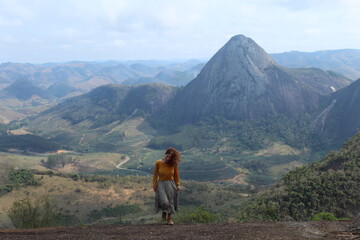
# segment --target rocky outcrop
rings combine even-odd
[[[203,118],[214,115],[224,116],[228,119],[239,120],[255,119],[277,114],[294,115],[310,111],[316,108],[319,96],[319,93],[303,82],[295,78],[281,67],[277,65],[273,59],[259,46],[253,40],[242,35],[237,35],[230,39],[210,60],[196,78],[185,87],[177,97],[175,101],[175,108],[179,113],[180,122],[195,122]]]

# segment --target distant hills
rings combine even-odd
[[[127,84],[132,85],[137,84],[158,83],[168,84],[174,86],[184,86],[194,78],[194,73],[190,72],[177,71],[173,70],[167,70],[159,73],[155,76],[153,77],[145,77],[134,79],[130,79],[126,80],[121,84]]]
[[[34,85],[31,81],[24,79],[18,79],[8,87],[7,86],[4,90],[3,88],[3,93],[7,93],[7,94],[16,98],[20,100],[27,100],[31,98],[32,96],[36,96],[44,98],[47,98],[45,91],[43,90],[39,87]]]
[[[271,54],[274,60],[279,64],[287,67],[296,68],[319,68],[325,70],[330,70],[341,74],[353,80],[360,78],[360,50],[350,49],[344,49],[342,50],[328,50],[312,52],[300,52],[296,51],[281,53]]]
[[[147,144],[148,134],[153,134],[154,130],[149,127],[147,123],[143,123],[145,117],[154,113],[171,99],[176,93],[176,88],[168,85],[154,83],[145,85],[105,85],[94,89],[88,93],[68,99],[61,103],[33,117],[28,119],[30,121],[27,127],[33,131],[37,132],[51,140],[59,143],[65,147],[80,151],[117,151],[120,149],[130,149],[129,144],[130,139],[136,139],[137,143],[142,146]]]
[[[20,78],[14,82],[9,86],[0,91],[0,97],[5,98],[10,98],[12,97],[22,101],[26,101],[33,97],[39,97],[44,99],[57,98],[62,98],[72,93],[77,91],[77,89],[72,87],[65,83],[57,82],[53,84],[46,89],[43,89],[34,84],[33,82],[27,79],[22,79]]]
[[[179,86],[184,85],[193,79],[200,71],[203,65],[201,61],[195,60],[190,60],[187,62],[166,63],[153,61],[148,65],[143,64],[142,61],[126,63],[113,61],[105,62],[77,62],[46,64],[35,65],[33,64],[7,63],[0,64],[0,89],[7,87],[18,80],[26,80],[30,82],[34,85],[44,90],[55,84],[65,84],[81,92],[85,92],[102,85],[115,83],[119,84],[125,82],[128,84],[149,83],[140,79],[147,78],[154,78],[161,81],[166,84]]]
[[[302,145],[291,139],[294,133],[302,141],[311,138],[312,133],[323,135],[318,131],[317,116],[330,104],[326,102],[332,92],[344,87],[351,83],[349,79],[337,73],[314,68],[306,69],[293,69],[280,66],[259,46],[251,39],[240,34],[230,39],[211,59],[203,68],[196,78],[184,87],[179,89],[163,85],[141,85],[134,87],[123,85],[109,85],[96,88],[89,93],[66,101],[32,119],[29,123],[29,128],[65,143],[69,138],[64,136],[64,132],[56,130],[56,121],[61,121],[61,125],[71,126],[75,134],[85,131],[84,127],[95,129],[104,128],[108,125],[119,124],[126,121],[131,116],[141,116],[158,131],[157,135],[165,133],[170,128],[174,129],[166,134],[182,131],[181,126],[185,124],[195,124],[191,134],[202,134],[204,139],[209,138],[213,143],[220,140],[220,134],[211,119],[215,117],[226,120],[222,124],[228,121],[248,122],[230,134],[237,137],[237,141],[246,142],[260,146],[269,138],[281,140],[288,144],[292,142],[296,146]],[[176,138],[188,136],[186,146],[193,147],[202,145],[196,136],[189,137],[187,133],[181,133]],[[125,68],[152,72],[152,68],[146,67],[140,64],[133,64]],[[115,71],[109,71],[115,75],[123,71],[125,65],[108,66]],[[206,127],[200,133],[194,128],[202,120]],[[51,135],[45,125],[41,123],[46,119],[51,119]],[[329,126],[326,131],[334,133],[332,140],[340,136]],[[284,133],[283,128],[289,121],[293,121]],[[357,128],[353,127],[346,136],[354,134]],[[347,102],[354,98],[346,98],[351,94],[345,94],[343,98]],[[245,134],[255,135],[250,142]],[[95,76],[101,76],[106,71],[98,71]],[[157,142],[156,146],[163,146],[163,143]],[[157,77],[166,74],[163,70]],[[353,89],[353,84],[345,89]],[[353,105],[348,104],[351,109],[355,110]],[[82,136],[77,136],[79,143]],[[65,132],[70,129],[66,127]]]
[[[151,83],[161,83],[176,86],[184,86],[196,76],[204,65],[200,60],[190,60],[185,62],[147,61],[140,61],[124,62],[111,61],[105,62],[80,62],[37,64],[4,63],[0,65],[0,122],[6,123],[32,114],[36,114],[68,98],[85,93],[97,87],[108,84],[124,84],[131,85]]]
[[[62,119],[68,120],[73,124],[77,124],[83,121],[89,121],[98,122],[97,125],[102,126],[119,120],[128,118],[136,114],[152,114],[169,101],[175,94],[175,89],[171,86],[159,84],[149,84],[147,85],[128,86],[124,85],[104,85],[93,90],[86,94],[72,98],[42,113],[41,115],[47,115],[51,116],[53,114],[60,115]]]

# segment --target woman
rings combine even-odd
[[[175,148],[170,148],[166,150],[164,158],[160,160],[156,161],[154,169],[153,180],[153,188],[155,192],[155,211],[156,213],[162,210],[162,220],[167,221],[168,225],[173,225],[173,222],[171,216],[174,213],[178,211],[178,193],[181,189],[180,184],[180,180],[178,170],[178,164],[181,160],[181,155]]]

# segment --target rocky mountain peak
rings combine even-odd
[[[272,66],[276,66],[275,61],[258,45],[250,38],[240,35],[236,35],[229,40],[208,62],[195,80],[193,84],[199,84],[209,90],[217,90],[225,88],[229,90],[238,92],[241,88],[242,92],[249,94],[261,95],[265,90],[265,86],[268,79],[264,70]]]
[[[264,69],[270,66],[275,64],[275,62],[256,42],[249,38],[243,35],[236,35],[229,40],[220,51],[224,51],[228,54],[235,54],[241,59],[243,63],[248,63],[260,69]]]
[[[181,115],[181,121],[186,122],[193,122],[205,117],[213,115],[218,115],[223,116],[229,119],[239,120],[254,119],[278,114],[295,115],[308,111],[314,108],[317,102],[318,94],[307,86],[293,77],[276,64],[274,60],[258,45],[251,39],[242,35],[236,35],[229,40],[209,61],[197,77],[185,87],[177,99],[177,109],[184,109]]]

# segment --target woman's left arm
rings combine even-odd
[[[179,191],[181,190],[180,183],[180,179],[179,174],[178,167],[177,164],[174,168],[174,180],[177,186],[177,190]]]

